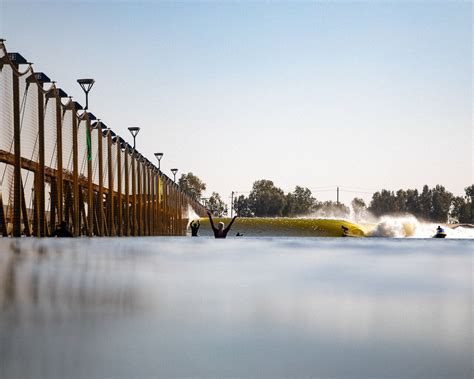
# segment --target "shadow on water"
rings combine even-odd
[[[0,308],[4,314],[12,315],[12,320],[19,320],[23,317],[36,316],[43,313],[56,317],[63,316],[70,312],[82,311],[98,307],[115,311],[124,311],[140,308],[137,302],[140,298],[137,294],[132,282],[126,280],[128,276],[133,275],[133,264],[127,267],[128,273],[118,270],[114,275],[110,275],[111,270],[117,269],[117,263],[110,252],[101,256],[90,255],[87,249],[87,245],[80,247],[81,243],[61,241],[32,240],[32,241],[13,240],[1,247],[8,247],[0,252]]]

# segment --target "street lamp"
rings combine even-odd
[[[158,170],[160,170],[160,162],[163,156],[163,153],[154,153],[154,154],[158,161]]]
[[[176,174],[178,171],[178,169],[176,168],[172,168],[174,169],[171,169],[172,174],[173,173],[174,177],[174,181],[176,184]]]
[[[85,94],[86,98],[86,105],[84,109],[86,112],[88,109],[88,95],[91,89],[95,82],[95,80],[93,79],[78,79],[77,81],[83,90]]]
[[[135,150],[136,145],[135,142],[136,137],[140,130],[140,128],[138,127],[129,127],[128,129],[132,135],[134,143],[133,144],[133,149]]]

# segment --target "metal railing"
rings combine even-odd
[[[35,73],[30,65],[19,53],[8,53],[3,40],[0,40],[0,232],[2,236],[48,236],[62,220],[68,223],[74,236],[128,236],[185,235],[189,206],[201,217],[206,213],[204,207],[192,198],[147,159],[101,122],[72,99],[43,73]]]

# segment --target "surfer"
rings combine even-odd
[[[214,233],[215,238],[226,238],[227,234],[231,228],[235,220],[238,216],[234,216],[231,221],[227,227],[226,228],[224,222],[219,222],[217,227],[215,227],[212,217],[211,213],[208,209],[207,213],[210,221],[210,223]]]
[[[346,237],[349,236],[349,229],[346,227],[342,225],[341,224],[342,231],[343,229],[342,236],[342,237]]]
[[[200,227],[200,223],[198,219],[196,223],[194,220],[190,223],[190,226],[193,238],[198,236],[198,231]]]

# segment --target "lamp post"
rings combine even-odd
[[[158,170],[160,170],[160,162],[163,156],[163,153],[154,153],[154,154],[158,161]]]
[[[136,137],[140,130],[140,128],[138,127],[129,127],[128,129],[130,132],[133,138],[133,147],[134,151],[136,147],[135,139],[136,141]]]
[[[86,98],[86,105],[84,109],[86,112],[88,109],[88,95],[91,89],[95,82],[95,80],[90,78],[88,79],[78,79],[77,81],[83,90],[85,94]]]
[[[176,184],[176,174],[178,171],[178,169],[176,168],[172,168],[174,169],[171,169],[172,174],[173,173],[174,177],[174,181]]]

